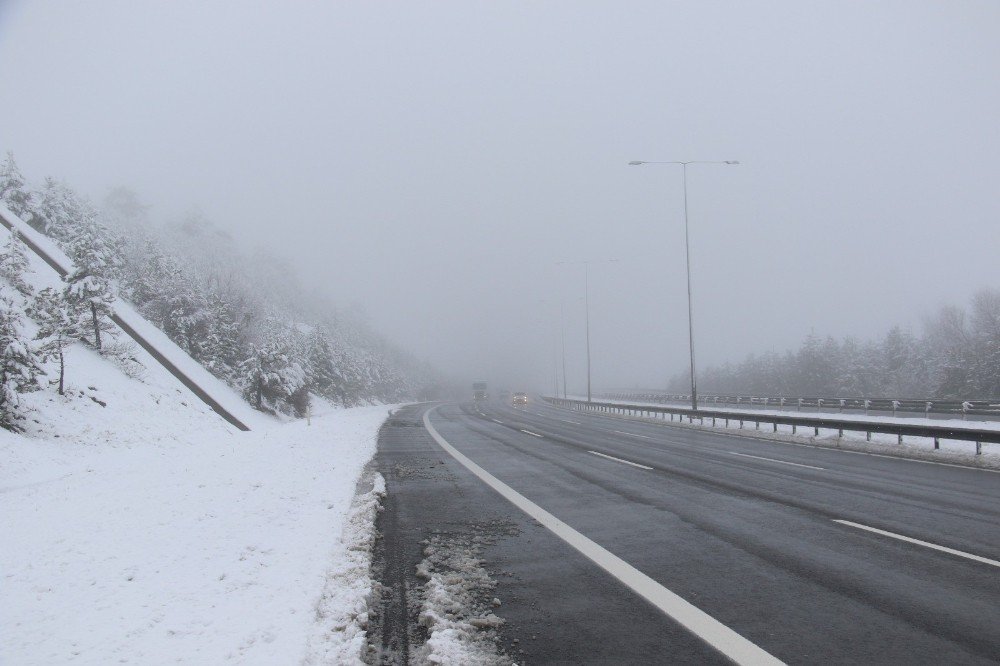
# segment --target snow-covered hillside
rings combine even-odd
[[[315,398],[312,420],[283,423],[258,413],[251,433],[240,432],[220,418],[138,348],[129,352],[137,362],[128,372],[78,341],[67,347],[65,396],[47,383],[58,374],[54,361],[45,362],[41,389],[18,394],[22,433],[0,431],[0,664],[212,663],[293,663],[323,655],[339,663],[350,663],[360,650],[367,584],[364,544],[369,537],[375,496],[361,494],[351,521],[352,498],[388,407],[339,409]],[[25,275],[33,290],[44,288],[53,278],[33,257]],[[34,323],[21,322],[25,339],[34,336]]]

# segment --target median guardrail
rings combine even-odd
[[[898,423],[883,421],[869,421],[776,414],[682,408],[663,406],[566,399],[548,396],[543,398],[548,403],[577,410],[652,418],[669,418],[673,422],[675,415],[680,422],[686,417],[691,424],[696,418],[703,424],[706,419],[711,419],[713,426],[720,420],[724,420],[727,427],[731,421],[738,422],[741,429],[745,423],[753,423],[758,431],[762,423],[772,425],[774,433],[779,425],[791,426],[794,435],[799,427],[812,428],[816,437],[821,429],[838,431],[838,436],[843,438],[844,432],[866,432],[866,441],[871,441],[872,433],[896,435],[898,444],[902,444],[904,436],[923,437],[933,439],[935,449],[940,449],[940,439],[974,442],[976,455],[982,455],[982,443],[1000,443],[1000,430]]]
[[[1000,400],[977,399],[951,400],[900,398],[815,397],[761,396],[732,394],[700,394],[699,403],[716,406],[722,405],[740,407],[790,409],[822,409],[873,411],[914,414],[953,414],[963,416],[1000,416]],[[600,395],[606,399],[662,403],[660,404],[690,402],[690,395],[653,392],[608,392]]]

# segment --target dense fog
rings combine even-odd
[[[798,348],[807,335],[878,339],[894,326],[919,337],[922,320],[948,305],[967,306],[976,290],[999,287],[1000,160],[1000,6],[993,2],[677,2],[193,3],[6,3],[0,6],[0,151],[11,151],[29,181],[55,176],[99,205],[119,186],[131,188],[148,208],[149,225],[172,229],[197,215],[230,235],[241,256],[254,257],[262,247],[301,279],[307,293],[353,313],[396,345],[458,382],[482,378],[514,388],[550,389],[562,372],[563,340],[569,391],[586,390],[584,268],[588,260],[592,366],[594,387],[662,387],[688,368],[688,333],[682,173],[678,165],[628,166],[629,161],[739,160],[740,165],[696,164],[687,168],[695,340],[702,367]]]

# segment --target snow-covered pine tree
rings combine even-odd
[[[13,231],[9,235],[7,241],[0,250],[0,276],[4,279],[22,295],[27,297],[32,294],[32,289],[25,279],[24,274],[28,267],[29,263],[27,248],[17,231]]]
[[[23,216],[28,212],[31,202],[31,194],[26,186],[24,178],[14,159],[13,153],[8,151],[5,159],[0,165],[0,200],[18,216]]]
[[[35,298],[31,313],[32,317],[39,326],[35,339],[41,342],[37,352],[43,361],[53,359],[59,363],[58,391],[60,395],[64,394],[65,362],[65,352],[72,340],[80,337],[79,323],[63,293],[50,288],[44,288]]]
[[[301,416],[305,414],[300,412],[303,388],[308,386],[306,373],[302,365],[292,354],[293,343],[287,331],[271,323],[263,333],[262,338],[257,344],[250,344],[251,354],[240,366],[240,384],[245,398],[261,411],[286,413],[292,411]]]
[[[30,206],[26,213],[26,221],[38,231],[56,240],[68,252],[66,245],[74,236],[78,227],[90,227],[97,224],[98,215],[96,209],[85,199],[81,197],[66,184],[50,177],[45,180],[42,188],[32,193]]]
[[[109,318],[111,304],[115,300],[116,294],[112,277],[120,268],[120,249],[113,234],[94,220],[83,220],[72,226],[64,244],[67,252],[74,263],[74,270],[65,277],[66,285],[64,291],[67,301],[74,309],[78,317],[90,318],[90,331],[93,335],[93,344],[98,351],[102,348],[101,333],[113,329]]]
[[[13,298],[0,291],[0,427],[15,431],[22,416],[19,412],[18,393],[37,389],[37,377],[42,372],[35,353],[22,331],[22,313],[17,307]]]
[[[202,344],[203,362],[212,373],[226,381],[232,381],[236,376],[241,356],[242,336],[242,323],[235,307],[219,294],[210,293],[207,300],[207,317],[208,329],[205,340]]]

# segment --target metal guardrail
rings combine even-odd
[[[778,425],[790,425],[794,435],[798,427],[813,428],[815,437],[819,435],[819,429],[836,430],[841,438],[845,431],[866,433],[866,440],[871,442],[871,433],[896,435],[898,443],[902,445],[904,436],[926,437],[934,440],[934,449],[940,449],[940,439],[975,442],[975,455],[982,454],[982,443],[1000,443],[1000,430],[993,430],[945,426],[937,426],[830,418],[821,418],[789,415],[759,414],[720,410],[709,410],[647,405],[635,405],[606,402],[591,402],[551,397],[542,398],[551,404],[584,411],[649,417],[654,418],[658,415],[664,418],[669,414],[671,422],[676,415],[681,422],[687,416],[689,424],[698,418],[703,424],[706,419],[711,419],[714,426],[718,420],[739,422],[741,429],[746,422],[755,423],[755,429],[760,430],[760,423],[771,424],[775,433]]]
[[[1000,400],[952,400],[918,399],[819,397],[755,396],[731,394],[699,395],[700,402],[705,404],[733,406],[787,409],[794,408],[798,410],[804,408],[849,410],[882,411],[895,413],[952,414],[961,415],[1000,416]],[[690,402],[690,395],[649,392],[618,392],[600,394],[603,398],[617,400],[651,402],[665,404],[673,402]]]

